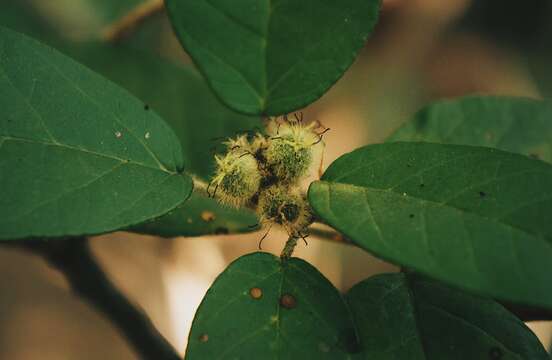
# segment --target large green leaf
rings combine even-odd
[[[388,141],[421,141],[492,147],[512,152],[520,153],[547,161],[552,163],[552,103],[548,101],[509,97],[497,97],[486,96],[482,97],[467,97],[458,99],[436,102],[424,108],[417,113],[412,121],[408,122],[389,137]]]
[[[67,49],[71,54],[95,70],[129,90],[144,102],[144,107],[155,109],[171,126],[182,144],[184,161],[187,169],[206,181],[213,173],[213,150],[223,150],[218,146],[223,138],[254,129],[261,125],[260,118],[246,116],[233,112],[219,102],[198,74],[192,68],[176,65],[141,52],[122,47],[108,47],[96,44],[81,46],[73,46]],[[173,212],[152,222],[134,227],[133,231],[163,236],[196,236],[208,234],[245,232],[251,230],[257,219],[251,212],[234,210],[223,206],[201,194],[194,194],[190,200]],[[206,211],[215,215],[212,221],[204,221],[201,215]]]
[[[489,148],[425,143],[391,143],[361,148],[340,158],[331,165],[320,181],[310,185],[309,201],[320,218],[343,233],[361,247],[385,259],[414,269],[450,283],[510,301],[552,307],[552,285],[548,276],[552,271],[552,223],[549,218],[552,211],[552,166],[541,161]]]
[[[298,259],[292,259],[288,262],[282,263],[275,256],[265,253],[253,253],[240,258],[229,266],[217,279],[206,295],[196,314],[190,335],[186,359],[270,359],[274,358],[287,359],[296,359],[301,353],[301,358],[312,359],[337,359],[354,339],[354,332],[350,331],[352,323],[346,308],[337,290],[314,268],[307,263]],[[286,306],[279,305],[282,301]]]
[[[344,0],[337,2],[314,0],[291,1],[257,0],[237,0],[233,1],[211,0],[191,1],[167,0],[166,5],[176,33],[185,48],[203,73],[214,90],[227,105],[244,113],[279,115],[299,109],[319,98],[345,71],[352,63],[376,23],[380,6],[380,0]]]
[[[189,339],[186,359],[379,359],[429,359],[433,360],[460,359],[484,359],[492,353],[502,355],[501,359],[546,359],[547,355],[539,341],[522,323],[495,302],[468,295],[411,275],[399,274],[377,276],[355,286],[344,300],[328,280],[309,264],[297,258],[282,262],[271,254],[255,253],[240,257],[220,275],[207,293],[195,316]]]
[[[6,2],[7,13],[0,13],[0,21],[19,31],[39,35],[52,46],[57,47],[82,63],[128,90],[161,115],[172,127],[183,146],[185,169],[198,175],[206,182],[213,170],[213,151],[223,138],[254,129],[260,125],[259,117],[250,117],[235,113],[219,102],[195,70],[187,66],[178,66],[153,55],[132,49],[125,45],[110,46],[98,43],[73,43],[65,41],[44,26],[38,27],[42,20],[36,17],[27,3],[8,0],[0,0]],[[182,206],[158,219],[133,227],[132,231],[162,236],[195,236],[220,233],[240,233],[253,230],[252,226],[258,221],[250,211],[239,211],[218,205],[215,201],[200,194],[195,194]],[[206,211],[213,215],[214,220],[205,222],[201,215]],[[128,0],[125,4],[113,5],[114,7],[130,5],[133,0]],[[35,24],[37,29],[28,29],[26,24]],[[99,2],[96,6],[104,6],[103,2]]]
[[[153,111],[145,111],[142,103],[120,88],[56,51],[18,33],[0,27],[0,188],[3,194],[0,198],[0,239],[9,239],[39,236],[61,236],[91,234],[112,231],[162,215],[181,204],[189,195],[192,189],[191,179],[182,173],[184,165],[179,141],[171,129]]]
[[[535,335],[518,319],[503,307],[492,300],[477,297],[412,274],[386,274],[375,276],[356,285],[347,293],[346,299],[357,325],[358,336],[363,342],[364,354],[358,358],[373,359],[445,360],[488,359],[547,359],[546,351]]]

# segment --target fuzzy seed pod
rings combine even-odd
[[[305,125],[299,122],[288,122],[277,126],[273,124],[269,126],[271,133],[271,137],[265,152],[266,161],[272,170],[275,176],[283,183],[289,183],[294,184],[306,176],[307,176],[315,158],[321,150],[319,143],[321,139],[319,135],[314,131],[315,124]]]
[[[261,181],[261,175],[258,168],[257,161],[251,153],[238,150],[232,150],[223,156],[215,156],[216,163],[217,167],[215,175],[210,184],[209,188],[214,189],[212,195],[218,199],[221,203],[238,208],[243,206],[258,192]]]
[[[312,222],[312,213],[306,199],[301,196],[297,190],[287,187],[277,186],[273,186],[266,189],[260,194],[258,203],[257,212],[262,222],[275,223],[283,226],[291,236],[301,236],[301,234]]]

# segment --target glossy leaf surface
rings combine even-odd
[[[486,359],[491,354],[500,354],[502,359],[546,359],[547,355],[537,338],[518,320],[497,303],[460,292],[410,274],[390,274],[373,277],[358,284],[343,298],[328,280],[308,263],[296,258],[283,262],[274,256],[266,253],[255,253],[241,257],[230,265],[217,279],[207,293],[195,316],[189,339],[186,359],[233,359],[237,358],[288,359],[304,358],[321,359],[428,359],[435,360],[458,359]]]
[[[165,214],[186,200],[192,189],[191,179],[182,173],[184,168],[181,149],[178,139],[166,123],[153,112],[145,111],[142,103],[114,84],[54,50],[16,32],[0,28],[0,174],[0,187],[4,195],[0,198],[0,239],[10,239],[43,236],[63,236],[102,233],[123,228]]]
[[[509,301],[552,307],[552,286],[547,276],[552,270],[552,223],[549,216],[552,212],[552,165],[523,156],[488,148],[424,143],[390,143],[364,147],[343,156],[330,166],[320,181],[312,184],[309,190],[309,201],[320,218],[343,233],[359,246],[385,259],[401,265],[410,267],[443,281]]]
[[[234,1],[210,0],[193,1],[167,0],[166,5],[175,31],[186,50],[192,57],[214,90],[227,105],[241,112],[256,114],[280,115],[302,108],[320,97],[349,67],[362,47],[377,21],[380,4],[380,0],[345,0],[338,2],[314,0],[292,1],[254,0],[238,0]]]
[[[250,117],[235,113],[220,103],[197,73],[189,67],[179,66],[142,52],[122,47],[108,47],[97,44],[68,48],[70,54],[113,81],[126,88],[143,101],[143,107],[159,113],[171,125],[182,145],[185,168],[207,182],[212,174],[214,161],[213,153],[224,149],[219,145],[224,138],[259,128],[261,123],[258,117]],[[193,195],[184,205],[155,221],[133,227],[133,231],[166,237],[247,232],[252,230],[251,226],[257,224],[257,219],[251,212],[234,210],[220,205],[215,201],[200,193]],[[204,221],[202,215],[206,212],[213,215],[208,217],[211,221]]]

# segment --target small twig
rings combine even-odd
[[[74,292],[107,317],[126,339],[140,357],[142,359],[180,360],[181,358],[173,347],[157,330],[142,309],[135,306],[123,295],[119,291],[106,276],[95,260],[89,248],[87,238],[73,238],[64,240],[50,241],[36,241],[28,243],[20,247],[43,257],[49,264],[64,275]]]
[[[314,236],[323,240],[334,242],[347,245],[355,245],[347,239],[340,233],[332,229],[325,229],[311,226],[308,231],[310,235]]]
[[[208,195],[208,190],[207,192],[208,185],[207,183],[195,175],[191,175],[193,181],[194,187],[194,191],[198,191],[205,195]]]
[[[283,260],[289,259],[291,257],[296,246],[298,241],[298,237],[294,236],[290,236],[287,241],[281,253],[280,258]]]
[[[119,41],[129,34],[139,25],[147,19],[163,11],[164,7],[164,0],[149,0],[143,2],[121,18],[103,29],[102,34],[102,40],[109,42],[115,42]]]

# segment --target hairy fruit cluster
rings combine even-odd
[[[312,213],[299,184],[309,175],[317,158],[321,157],[323,147],[322,136],[327,130],[316,132],[320,125],[316,123],[305,125],[297,115],[292,121],[285,115],[282,119],[272,118],[268,121],[266,134],[257,133],[252,136],[242,135],[229,139],[225,143],[227,151],[225,155],[215,155],[216,172],[208,188],[215,189],[209,194],[224,204],[235,207],[247,207],[255,209],[263,226],[275,224],[282,226],[288,233],[290,237],[305,237],[305,230],[312,222]]]
[[[219,194],[218,200],[222,203],[236,208],[242,207],[258,192],[261,181],[261,175],[258,169],[257,162],[251,154],[247,153],[242,154],[237,151],[230,151],[224,156],[215,156],[217,171],[211,182],[209,187],[214,186],[213,196]]]

